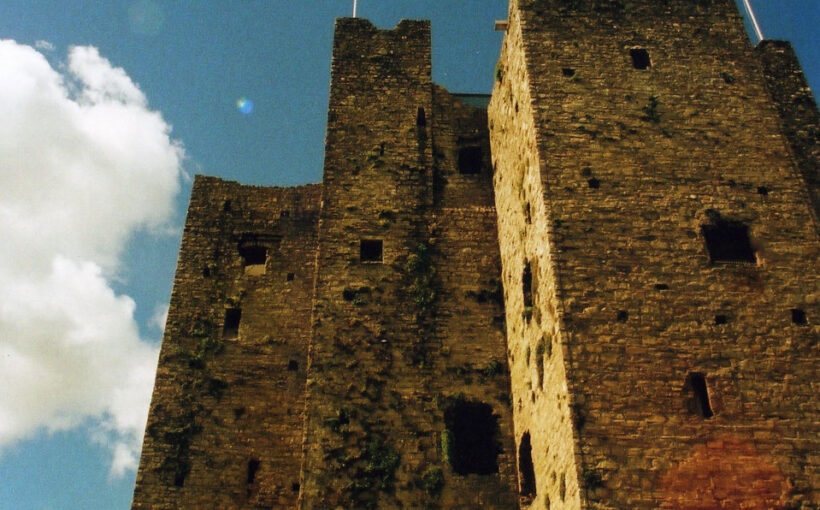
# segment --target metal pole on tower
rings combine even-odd
[[[751,5],[750,0],[743,0],[747,11],[749,15],[756,33],[758,37],[758,42],[764,39],[762,31],[756,17]]]
[[[356,18],[357,16],[357,0],[353,0],[353,17]]]

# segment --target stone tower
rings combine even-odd
[[[788,43],[767,41],[752,49],[732,0],[512,0],[492,99],[452,94],[431,82],[430,23],[404,20],[391,30],[380,30],[361,18],[336,21],[323,183],[292,188],[255,187],[197,176],[189,207],[132,508],[374,509],[379,508],[692,508],[820,508],[818,374],[818,231],[818,112]]]
[[[763,45],[758,53],[750,47],[733,0],[607,1],[513,0],[489,115],[504,288],[516,442],[519,455],[519,478],[535,508],[671,508],[817,508],[820,503],[820,417],[817,394],[818,366],[818,218],[809,198],[817,191],[817,110],[795,65]],[[790,101],[811,102],[798,120]],[[526,355],[546,351],[543,360]],[[806,187],[812,171],[814,188]]]

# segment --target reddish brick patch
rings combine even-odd
[[[773,459],[761,453],[748,441],[736,437],[722,436],[693,448],[687,457],[662,476],[660,485],[663,493],[663,508],[682,510],[758,509],[765,510],[783,508],[790,485],[777,468]]]

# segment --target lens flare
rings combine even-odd
[[[254,106],[253,101],[244,97],[243,97],[236,101],[238,102],[236,103],[238,111],[245,115],[252,113]]]

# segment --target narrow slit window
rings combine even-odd
[[[474,474],[483,475],[497,473],[498,469],[497,457],[500,451],[498,440],[498,417],[494,415],[491,405],[481,402],[459,400],[445,409],[444,418],[446,429],[444,444],[446,457],[452,466],[453,472],[459,475]]]
[[[520,495],[529,498],[536,498],[536,481],[532,456],[532,450],[530,436],[529,432],[525,432],[522,437],[519,446],[518,458],[520,483]]]
[[[226,309],[225,314],[223,330],[223,339],[235,339],[238,337],[241,314],[241,309],[237,308],[229,308],[231,309]]]
[[[702,226],[702,232],[704,236],[709,254],[711,263],[755,263],[756,260],[749,236],[748,227],[742,223],[720,219],[711,224]]]
[[[298,362],[295,360],[289,360],[287,368],[288,371],[297,371],[298,369]]]
[[[424,108],[420,107],[419,107],[417,111],[416,125],[419,127],[425,127],[426,125],[426,117]]]
[[[383,244],[382,240],[367,240],[363,239],[360,243],[360,258],[361,262],[381,263],[383,260]]]
[[[256,477],[256,475],[260,467],[260,461],[256,459],[252,459],[248,461],[247,472],[247,484],[250,485],[254,484]]]
[[[710,403],[706,379],[704,374],[695,372],[689,374],[687,378],[687,382],[686,386],[690,388],[692,392],[694,407],[694,411],[703,418],[708,419],[715,415],[714,414]]]
[[[632,61],[634,69],[644,70],[651,67],[651,63],[649,54],[647,50],[642,48],[634,48],[630,50],[630,54]]]
[[[482,165],[482,152],[481,147],[477,146],[465,147],[460,149],[458,155],[458,165],[459,173],[467,175],[481,173]]]
[[[531,308],[533,305],[533,281],[530,261],[526,261],[522,275],[522,289],[524,301],[524,308]]]

